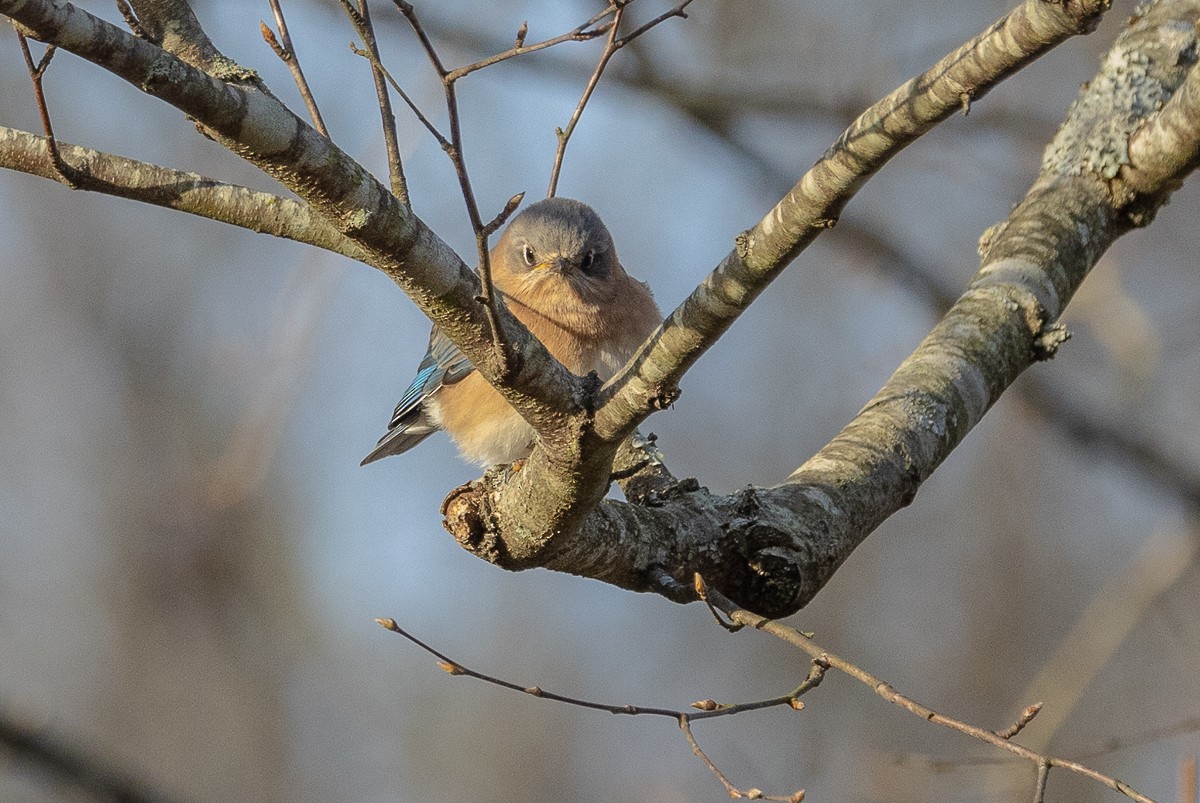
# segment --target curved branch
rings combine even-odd
[[[77,188],[169,208],[254,231],[304,243],[360,260],[366,257],[365,252],[302,202],[202,176],[58,141],[58,151],[72,170]],[[0,167],[62,182],[61,176],[47,147],[47,139],[26,132],[0,126]]]

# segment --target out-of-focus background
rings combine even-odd
[[[706,697],[729,703],[783,694],[805,675],[804,656],[758,633],[724,633],[704,610],[543,571],[509,575],[462,552],[439,527],[444,493],[477,474],[438,436],[408,455],[359,469],[423,353],[429,324],[385,276],[336,256],[136,203],[79,193],[22,174],[0,173],[0,711],[6,720],[122,773],[147,790],[180,801],[702,801],[725,797],[670,721],[588,712],[445,675],[429,657],[371,621],[389,615],[460,662],[515,682],[604,701],[678,707]],[[906,508],[869,537],[814,602],[790,621],[934,709],[1000,729],[1035,699],[1048,705],[1022,739],[1057,755],[1076,756],[1160,799],[1173,800],[1200,743],[1200,576],[1193,513],[1200,498],[1200,330],[1197,321],[1200,192],[1192,182],[1148,229],[1122,239],[1103,260],[1065,316],[1074,336],[1055,359],[1024,376]],[[851,419],[975,272],[978,235],[1008,212],[1037,173],[1042,145],[1134,6],[1119,0],[1098,33],[1066,44],[909,149],[868,185],[847,211],[687,376],[679,403],[651,421],[674,471],[721,491],[779,481]],[[865,106],[977,33],[1013,3],[695,0],[688,20],[670,20],[615,59],[571,143],[559,192],[591,203],[611,226],[625,264],[672,309]],[[804,786],[813,800],[1010,800],[1031,791],[1032,769],[890,706],[850,679],[832,674],[800,713],[777,709],[696,725],[698,739],[736,784],[784,794]],[[598,43],[570,44],[475,74],[460,85],[468,161],[483,208],[495,211],[516,191],[544,195],[558,126],[566,123],[600,49]],[[71,55],[59,53],[45,83],[60,138],[269,190],[274,183],[194,131],[181,115]],[[336,141],[381,175],[387,170],[368,70],[345,46],[354,36],[333,2],[285,2],[293,38]],[[600,3],[458,1],[416,4],[448,63],[461,64],[510,45],[523,19],[534,42],[586,20]],[[397,104],[415,211],[470,260],[473,240],[445,154]],[[258,35],[266,2],[195,4],[214,42],[301,109],[289,75]],[[386,63],[427,112],[442,122],[441,89],[391,4],[373,4]],[[0,125],[41,130],[14,35],[0,35]],[[0,751],[0,800],[88,800],[19,755]],[[1096,785],[1057,770],[1049,780],[1055,801],[1119,799]],[[643,21],[667,6],[642,0],[631,15]],[[110,3],[81,5],[118,22]]]

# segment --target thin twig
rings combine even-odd
[[[1034,793],[1033,803],[1044,803],[1045,793],[1051,766],[1049,762],[1042,762],[1037,765],[1037,775]]]
[[[681,714],[678,719],[678,723],[694,755],[698,757],[724,787],[730,798],[739,799],[743,798],[755,800],[781,801],[785,803],[801,803],[805,797],[805,790],[799,790],[791,795],[785,796],[768,795],[756,788],[741,790],[735,786],[707,755],[702,749],[691,731],[690,721],[693,717],[687,714]]]
[[[485,235],[490,235],[499,229],[513,213],[520,204],[526,194],[522,192],[511,197],[506,203],[505,207],[488,223],[484,227],[484,231]]]
[[[616,46],[618,49],[623,47],[663,22],[676,17],[686,19],[688,16],[685,10],[694,0],[683,0],[674,7],[617,40]]]
[[[450,135],[448,144],[444,139],[442,145],[452,162],[467,209],[469,218],[476,242],[481,290],[478,301],[483,305],[491,333],[497,376],[502,381],[507,378],[512,364],[499,322],[499,305],[492,280],[489,242],[490,232],[482,221],[466,164],[455,80],[450,77],[436,49],[421,23],[412,4],[403,0],[392,0],[420,41],[432,66],[442,82],[448,116]]]
[[[690,726],[690,720],[687,714],[681,714],[678,719],[678,724],[694,754],[698,757],[725,788],[730,798],[738,798],[742,795],[737,789],[711,760],[701,748],[692,733]]]
[[[646,23],[624,37],[619,36],[619,29],[627,3],[613,3],[614,15],[608,29],[608,38],[599,60],[565,129],[556,127],[557,146],[546,197],[553,197],[556,193],[557,186],[567,146],[579,120],[609,62],[618,50],[659,24],[674,17],[686,18],[685,8],[694,0],[683,0],[678,5]]]
[[[363,24],[363,34],[364,42],[374,57],[371,63],[373,80],[376,90],[389,166],[389,173],[393,193],[402,203],[411,208],[411,204],[399,149],[395,116],[393,112],[387,87],[387,83],[379,66],[381,62],[377,41],[371,19],[367,0],[359,0],[359,9]]]
[[[424,114],[419,107],[399,84],[387,69],[380,62],[372,65],[379,70],[422,124],[438,142],[442,149],[447,151],[451,147],[449,141],[441,132]],[[352,52],[359,56],[370,60],[374,58],[371,52],[358,48],[351,42],[350,48]]]
[[[814,660],[807,676],[793,692],[770,699],[738,704],[721,704],[711,700],[704,700],[691,704],[697,711],[686,711],[626,704],[609,704],[571,697],[547,691],[537,686],[525,686],[488,675],[463,665],[404,630],[394,619],[380,618],[375,621],[390,631],[402,636],[439,660],[437,665],[449,674],[468,676],[502,688],[587,709],[619,714],[668,717],[678,722],[694,752],[726,787],[732,796],[766,800],[799,801],[803,799],[803,790],[787,797],[768,796],[755,789],[733,794],[737,790],[702,751],[691,732],[690,721],[721,717],[771,707],[789,706],[795,710],[801,710],[805,707],[799,698],[820,684],[828,667],[824,661]]]
[[[27,37],[14,25],[19,43],[34,89],[36,101],[45,133],[47,150],[57,173],[62,183],[75,190],[79,186],[74,169],[69,166],[61,156],[54,133],[44,93],[42,79],[56,51],[55,45],[47,45],[41,58],[35,65],[29,48]]]
[[[560,127],[555,130],[557,145],[546,197],[554,197],[566,149],[571,136],[607,65],[619,48],[618,39],[619,28],[626,6],[621,6],[616,9],[609,31],[606,43],[596,67],[590,77],[565,129]]]
[[[457,80],[476,71],[515,57],[539,51],[569,41],[589,41],[604,35],[609,32],[612,22],[602,22],[618,10],[611,6],[595,15],[586,22],[563,34],[526,46],[522,32],[527,33],[527,26],[523,25],[514,46],[507,50],[485,58],[471,64],[453,69],[446,76],[452,80]]]
[[[405,0],[393,0],[394,5],[406,19],[414,31],[439,77],[444,80],[448,74],[431,40],[417,16],[413,5]]]
[[[1026,708],[1016,722],[1003,730],[994,732],[1001,738],[1006,740],[1011,739],[1017,735],[1033,720],[1043,707],[1044,703],[1040,702],[1031,705]]]
[[[387,630],[402,636],[439,660],[439,665],[450,674],[468,676],[491,684],[537,697],[565,703],[579,707],[619,714],[660,716],[675,719],[682,715],[698,720],[720,717],[771,707],[787,706],[799,709],[803,707],[795,704],[800,696],[819,685],[827,667],[820,661],[814,661],[809,673],[804,680],[795,690],[779,697],[739,704],[720,704],[705,701],[701,710],[692,712],[654,707],[604,703],[566,696],[547,691],[537,686],[526,686],[494,677],[470,668],[451,658],[407,631],[392,618],[380,618],[375,621]]]
[[[731,621],[761,630],[796,646],[813,657],[865,684],[886,700],[925,719],[1005,750],[1036,765],[1045,763],[1051,766],[1066,769],[1091,779],[1140,803],[1155,803],[1152,799],[1141,794],[1125,783],[1069,759],[1047,756],[1019,745],[993,732],[941,714],[897,691],[889,684],[854,664],[821,648],[807,635],[794,628],[743,609],[712,588],[707,588],[706,594],[713,604],[727,615]]]
[[[264,22],[260,22],[260,29],[267,43],[288,68],[307,108],[315,128],[328,139],[329,133],[302,69],[288,30],[284,15],[279,0],[268,0],[274,16],[282,44],[275,39],[275,34]]]
[[[347,0],[339,1],[366,47],[376,92],[389,167],[390,184],[393,195],[407,207],[411,206],[399,148],[395,117],[393,112],[387,87],[388,80],[384,73],[379,53],[377,41],[366,0],[359,0],[357,9]]]
[[[696,573],[694,580],[694,588],[699,599],[704,602],[711,614],[719,625],[729,632],[735,633],[742,629],[744,625],[730,622],[723,618],[721,614],[710,599],[708,594],[707,585],[700,574]]]

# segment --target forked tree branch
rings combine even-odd
[[[1012,756],[1030,763],[1036,768],[1035,800],[1043,796],[1050,769],[1057,768],[1086,777],[1139,803],[1155,803],[1122,781],[1099,772],[1075,760],[1052,756],[1023,746],[1013,741],[1034,719],[1043,708],[1041,702],[1027,706],[1013,723],[1001,729],[991,730],[943,714],[900,692],[891,685],[860,666],[826,650],[815,642],[812,635],[744,609],[709,587],[700,576],[695,575],[692,592],[707,604],[720,625],[732,633],[748,627],[770,634],[803,651],[811,658],[810,672],[797,688],[783,696],[741,704],[721,704],[713,700],[702,700],[692,703],[693,711],[638,705],[605,703],[549,692],[538,686],[526,686],[496,677],[461,664],[409,633],[393,619],[376,619],[381,626],[402,636],[438,659],[438,666],[450,675],[471,677],[496,686],[577,707],[616,714],[666,717],[677,721],[693,751],[725,788],[730,797],[799,802],[806,797],[803,790],[784,796],[767,794],[758,789],[742,790],[736,787],[703,751],[691,730],[691,722],[787,705],[796,710],[804,709],[802,697],[819,686],[831,668],[864,684],[883,699],[923,719],[1007,752]]]
[[[1145,166],[1107,184],[1086,163],[1067,175],[1048,170],[1006,226],[989,237],[983,268],[971,290],[855,422],[780,488],[716,498],[688,483],[657,488],[640,507],[602,502],[616,448],[640,421],[675,398],[677,380],[800,250],[830,222],[857,188],[895,152],[961,106],[1062,40],[1093,27],[1106,2],[1029,0],[982,35],[866,113],[766,219],[741,237],[737,248],[604,390],[597,410],[578,379],[567,374],[501,307],[502,326],[519,358],[502,391],[539,431],[540,447],[515,477],[492,474],[447,499],[448,526],[464,546],[503,567],[547,566],[685,600],[689,573],[699,570],[717,587],[748,608],[778,615],[807,602],[866,533],[911,499],[917,488],[1026,365],[1053,352],[1060,336],[1050,324],[1102,249],[1128,227],[1144,223],[1195,160],[1167,170],[1165,180]],[[458,257],[360,166],[280,105],[256,80],[219,80],[71,6],[35,0],[0,0],[0,9],[49,42],[63,45],[193,116],[212,136],[293,188],[362,251],[362,259],[392,276],[493,382],[505,371],[491,353],[488,315],[476,302],[479,282]],[[1174,53],[1175,75],[1162,77],[1157,61],[1141,73],[1168,100],[1190,64],[1187,45]],[[1177,139],[1187,137],[1190,105],[1179,102],[1160,126]],[[152,24],[177,4],[143,0],[138,14]],[[1139,25],[1167,9],[1194,15],[1187,2],[1162,2]],[[1154,118],[1153,108],[1119,111],[1140,123]],[[1157,164],[1152,143],[1144,164]]]
[[[537,489],[558,492],[553,475],[532,464],[509,480],[494,474],[453,493],[444,506],[448,528],[466,549],[507,568],[543,566],[685,601],[690,598],[689,573],[696,570],[747,607],[775,615],[792,612],[809,600],[853,549],[882,520],[909,501],[919,485],[985,411],[1011,377],[972,396],[971,415],[959,418],[934,449],[912,452],[908,439],[939,419],[924,417],[925,389],[908,374],[886,391],[915,404],[906,410],[877,408],[809,464],[811,471],[774,490],[751,489],[723,498],[681,484],[636,507],[606,500],[579,526],[577,504],[547,504],[538,511],[549,515],[532,531],[517,505]],[[739,238],[739,246],[677,310],[627,367],[605,386],[585,453],[595,453],[629,435],[630,428],[675,399],[677,379],[731,324],[795,255],[828,226],[856,190],[893,155],[961,107],[963,97],[980,98],[994,85],[1071,35],[1091,30],[1107,2],[1057,4],[1031,0],[866,112],[761,223]],[[974,353],[971,376],[981,376],[990,359],[987,350]],[[842,451],[860,442],[874,451]],[[1027,341],[1012,340],[1013,347],[1029,352]]]

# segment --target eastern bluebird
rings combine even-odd
[[[490,253],[493,285],[510,310],[570,372],[583,376],[594,370],[602,381],[612,378],[663,319],[647,286],[628,275],[619,263],[611,234],[593,209],[578,201],[555,197],[533,204],[515,217]],[[529,455],[536,438],[533,429],[473,367],[467,358],[435,326],[416,376],[395,409],[387,432],[361,464],[406,451],[439,429],[447,430],[465,458],[484,466],[511,462]]]

